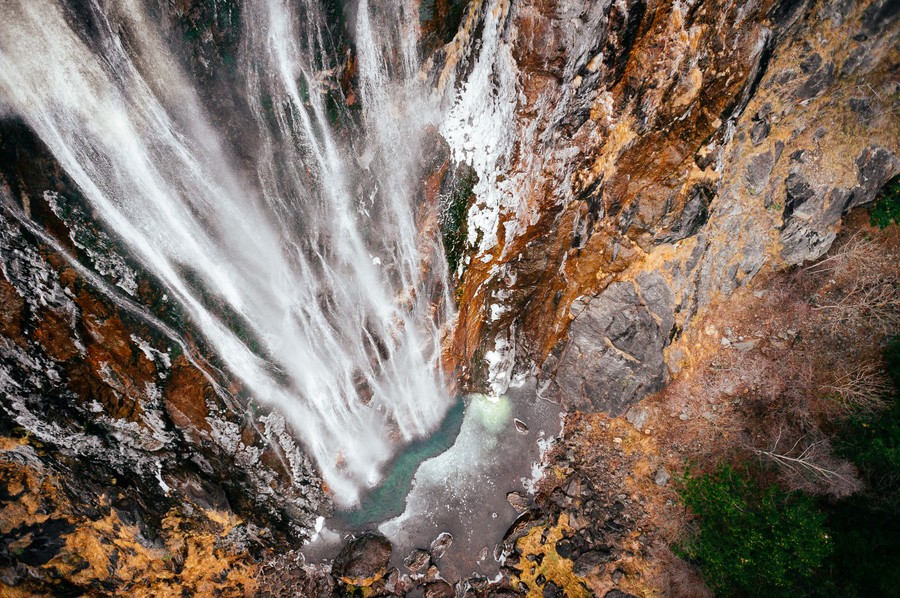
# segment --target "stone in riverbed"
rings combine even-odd
[[[519,513],[523,513],[530,508],[531,502],[527,496],[519,492],[508,492],[506,496],[507,502]]]
[[[418,573],[427,569],[431,562],[431,555],[427,550],[421,549],[414,549],[407,557],[404,561],[405,566],[414,573]]]
[[[434,558],[440,558],[446,551],[453,542],[453,536],[447,532],[443,532],[431,543],[431,553]]]
[[[387,573],[392,547],[386,537],[377,532],[367,531],[347,543],[341,550],[333,564],[332,573],[339,580],[349,585],[364,587],[368,586],[380,579]]]
[[[452,598],[455,596],[455,592],[452,586],[447,582],[443,580],[438,580],[424,586],[424,598]]]

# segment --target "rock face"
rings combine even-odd
[[[6,583],[23,584],[35,591],[47,591],[39,580],[63,574],[55,563],[73,551],[79,534],[107,528],[109,518],[119,519],[150,562],[166,554],[153,539],[175,513],[201,528],[211,525],[206,510],[239,518],[263,533],[261,542],[280,546],[306,537],[317,515],[331,508],[311,463],[285,431],[279,415],[259,412],[256,422],[246,418],[247,401],[204,357],[203,346],[179,314],[166,303],[153,280],[136,270],[82,209],[76,191],[35,140],[14,123],[0,123],[0,297],[0,435],[36,448],[25,465],[36,475],[56,476],[59,494],[74,497],[63,525],[53,527],[53,540],[43,538],[33,526],[45,524],[37,514],[4,530],[21,543],[15,549],[40,551],[42,557],[23,567],[1,565]],[[77,576],[74,588],[113,588],[140,578],[147,588],[176,579],[174,560],[146,570],[94,567]],[[24,448],[2,453],[0,458],[14,462]],[[41,222],[51,234],[39,234],[32,222]],[[158,306],[156,316],[139,305]],[[112,526],[105,534],[114,536],[119,528]],[[110,547],[103,557],[115,558]]]
[[[20,440],[0,435],[0,537],[0,565],[3,595],[114,595],[126,588],[139,595],[252,595],[256,589],[253,556],[247,547],[267,541],[265,531],[251,524],[244,524],[230,513],[212,508],[170,509],[161,520],[157,519],[160,508],[123,485],[119,494],[106,493],[96,484],[97,474],[81,468],[77,460],[68,461],[71,469],[58,469],[45,464],[48,446],[36,449]]]
[[[860,3],[831,0],[804,2],[607,2],[525,1],[491,3],[503,17],[492,65],[497,71],[508,68],[507,53],[516,69],[509,150],[495,172],[478,172],[479,178],[494,180],[496,193],[477,196],[469,212],[471,246],[460,285],[459,320],[449,347],[448,368],[462,375],[470,387],[483,388],[500,380],[490,365],[522,373],[536,368],[555,383],[557,397],[569,408],[602,408],[616,412],[661,384],[685,355],[680,336],[698,314],[764,270],[782,268],[816,258],[828,249],[848,209],[872,200],[878,189],[898,171],[900,127],[896,118],[897,4],[884,0]],[[472,219],[477,216],[476,238],[497,238],[496,244],[476,244]],[[639,298],[644,284],[651,284],[657,299]],[[493,92],[504,98],[503,80],[495,78]]]
[[[648,393],[661,389],[666,379],[667,371],[662,352],[674,333],[674,303],[671,291],[662,277],[654,273],[641,273],[634,282],[614,282],[596,297],[578,299],[570,309],[574,317],[569,330],[569,339],[557,361],[555,370],[544,365],[555,395],[566,409],[601,410],[617,415],[630,404]]]

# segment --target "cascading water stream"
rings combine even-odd
[[[437,239],[421,239],[416,224],[420,145],[425,124],[434,122],[438,114],[418,76],[415,2],[385,3],[376,10],[361,0],[355,13],[363,130],[339,136],[331,120],[324,74],[337,65],[324,12],[317,0],[249,0],[243,5],[240,69],[256,130],[252,176],[235,166],[223,139],[206,116],[196,89],[184,77],[157,28],[137,0],[94,0],[89,6],[95,26],[89,35],[70,24],[64,3],[47,0],[5,0],[0,25],[0,111],[20,117],[40,136],[101,219],[185,309],[221,360],[257,400],[273,406],[295,430],[310,451],[340,504],[354,504],[361,489],[376,483],[397,442],[423,436],[435,428],[450,405],[440,373],[439,327],[448,303],[442,259],[423,267],[423,243],[440,256]]]

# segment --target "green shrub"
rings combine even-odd
[[[895,510],[886,509],[870,502],[870,495],[859,495],[827,507],[829,528],[835,549],[832,557],[829,561],[817,596],[852,598],[896,596],[900,584],[900,514]]]
[[[836,443],[840,455],[852,461],[857,467],[866,485],[864,492],[833,505],[827,505],[829,528],[832,532],[835,549],[835,554],[828,566],[830,595],[848,597],[888,596],[895,595],[900,587],[900,402],[897,390],[900,386],[900,337],[895,337],[888,344],[884,354],[886,369],[895,384],[890,406],[882,412],[863,417],[850,418],[845,424]]]
[[[881,412],[865,417],[857,417],[849,419],[841,432],[837,446],[839,454],[856,464],[871,493],[870,502],[882,504],[887,508],[900,509],[900,398],[896,389],[900,389],[900,337],[895,337],[889,342],[884,354],[886,369],[893,382],[894,391],[888,408]]]
[[[869,211],[871,225],[884,228],[892,224],[900,223],[900,175],[892,178],[882,189],[879,193]]]
[[[681,485],[681,499],[698,517],[698,529],[691,540],[678,548],[681,555],[699,565],[709,586],[720,596],[801,596],[833,549],[832,543],[825,527],[825,517],[810,498],[796,493],[787,493],[775,485],[762,487],[750,476],[725,464],[713,473],[696,476],[688,475]]]
[[[470,167],[464,164],[454,176],[452,189],[447,197],[442,198],[443,203],[440,223],[444,248],[451,276],[455,275],[465,251],[467,236],[466,216],[474,187],[478,180],[477,173]]]

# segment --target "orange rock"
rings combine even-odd
[[[208,414],[206,399],[215,393],[202,373],[188,363],[184,356],[180,356],[172,365],[172,373],[165,389],[164,396],[164,404],[167,412],[175,425],[181,429],[193,428],[207,432],[210,428],[206,418]]]

